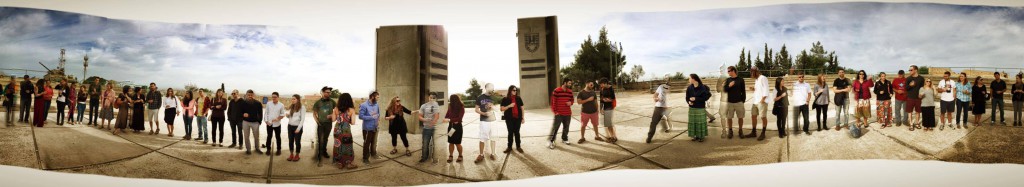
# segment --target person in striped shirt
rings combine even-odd
[[[571,120],[572,112],[571,107],[574,103],[573,91],[569,88],[572,84],[572,80],[563,80],[562,85],[553,91],[551,97],[551,109],[555,115],[549,139],[548,149],[554,149],[555,136],[558,131],[560,123],[563,130],[561,136],[564,144],[569,145],[568,137],[569,125]]]

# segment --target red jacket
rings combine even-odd
[[[573,91],[570,89],[564,89],[561,87],[557,87],[553,92],[551,96],[551,108],[553,112],[557,115],[564,116],[571,116],[572,112],[570,107],[574,102]]]

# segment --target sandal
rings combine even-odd
[[[479,156],[475,159],[474,163],[478,163],[477,164],[481,163],[484,159],[483,155],[477,155]]]
[[[496,156],[494,154],[490,154],[489,157],[491,160],[496,160]]]
[[[453,161],[453,157],[452,156],[448,156],[448,158],[446,162],[449,163],[451,163]]]
[[[391,153],[392,155],[397,153],[397,149],[392,149],[394,150],[390,151],[390,155]]]
[[[411,156],[411,152],[408,150],[406,150],[405,156]]]
[[[461,162],[463,161],[463,157],[461,154],[459,157],[458,155],[456,162],[462,163]]]

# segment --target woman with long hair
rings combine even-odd
[[[386,115],[385,119],[389,121],[389,133],[391,136],[393,149],[389,154],[394,154],[398,153],[397,146],[398,138],[400,138],[405,148],[405,156],[411,156],[407,135],[408,130],[406,124],[407,124],[404,118],[404,114],[411,114],[412,112],[401,104],[401,100],[397,95],[390,100],[386,110]]]
[[[164,122],[166,123],[168,131],[168,137],[173,137],[174,128],[173,127],[175,117],[180,113],[180,100],[176,97],[173,89],[168,87],[165,94],[163,99],[162,97],[162,102],[164,110]]]
[[[353,122],[353,118],[356,113],[354,109],[354,102],[350,94],[346,93],[342,93],[339,97],[337,107],[333,110],[331,118],[335,123],[333,136],[335,140],[334,142],[333,155],[333,163],[340,169],[356,169],[358,166],[353,162],[355,157],[354,158],[353,139],[351,129]]]
[[[815,111],[817,123],[817,131],[825,130],[829,129],[827,125],[828,111],[828,106],[830,103],[829,94],[830,92],[827,85],[826,86],[825,78],[823,73],[819,73],[817,77],[817,82],[813,86],[812,92],[815,97],[813,105],[812,105]]]
[[[195,102],[193,98],[193,90],[187,90],[184,95],[181,103],[184,114],[182,114],[183,118],[185,133],[182,140],[191,140],[192,130],[192,124],[194,116],[196,111]]]
[[[145,104],[145,96],[142,92],[140,87],[136,87],[133,89],[133,93],[130,99],[132,103],[132,112],[131,123],[130,127],[135,133],[139,133],[145,129],[145,121],[144,116]]]
[[[933,131],[936,126],[935,115],[935,104],[936,92],[933,87],[933,83],[931,79],[925,79],[925,84],[921,89],[919,93],[922,100],[922,124],[925,131]]]
[[[961,129],[961,122],[964,128],[967,128],[969,119],[968,114],[970,110],[970,105],[972,94],[972,88],[973,86],[968,80],[966,73],[961,72],[958,78],[955,89],[957,93],[956,94],[956,119],[957,129]]]
[[[868,79],[866,72],[862,70],[859,70],[853,85],[853,89],[857,105],[855,111],[855,117],[859,126],[860,124],[861,128],[867,128],[869,123],[868,119],[871,117],[870,106],[871,93],[870,90],[873,86],[872,80]]]
[[[974,90],[972,97],[973,102],[971,107],[975,118],[975,125],[980,126],[983,121],[980,121],[982,116],[985,112],[986,108],[985,101],[989,100],[990,94],[989,96],[988,90],[985,85],[982,84],[980,75],[974,79],[972,90]]]
[[[302,103],[301,95],[295,94],[294,93],[292,103],[288,107],[288,111],[289,111],[287,116],[289,120],[288,125],[287,131],[288,135],[288,143],[290,155],[287,161],[299,161],[299,156],[301,148],[301,139],[303,131],[303,124],[305,120],[306,110]]]
[[[115,105],[118,109],[117,114],[117,118],[115,121],[115,126],[113,130],[113,134],[118,134],[118,132],[124,133],[124,129],[128,127],[132,109],[131,110],[132,101],[130,96],[131,88],[128,86],[122,86],[122,93],[118,95]]]
[[[106,88],[103,92],[101,96],[101,109],[99,117],[103,123],[103,128],[112,130],[111,126],[111,122],[115,117],[114,112],[114,108],[116,108],[114,104],[118,101],[118,97],[113,88],[113,83],[107,83]]]
[[[463,135],[462,120],[465,113],[465,108],[461,99],[458,95],[452,94],[449,98],[449,102],[450,102],[444,121],[449,123],[449,125],[446,132],[448,136],[447,141],[449,144],[449,156],[447,162],[451,163],[454,150],[457,148],[459,153],[456,162],[463,162],[463,148],[461,144]]]
[[[707,122],[706,102],[710,99],[711,95],[710,90],[707,86],[703,84],[700,78],[695,74],[689,74],[690,78],[689,81],[690,85],[687,89],[685,98],[689,106],[689,118],[690,120],[688,130],[688,134],[694,141],[703,142],[708,133]]]
[[[517,150],[521,153],[525,152],[521,147],[521,137],[520,130],[524,122],[524,118],[525,114],[522,109],[523,103],[522,98],[518,95],[519,89],[513,85],[509,87],[505,98],[503,98],[500,104],[500,110],[504,112],[502,117],[505,122],[508,133],[508,140],[507,147],[504,153],[511,153],[512,148],[514,142]],[[596,129],[596,123],[595,125],[595,131]]]
[[[779,135],[779,138],[783,138],[788,135],[786,135],[786,125],[788,114],[789,109],[788,96],[788,88],[786,88],[783,82],[784,79],[781,77],[777,77],[775,83],[775,94],[772,113],[777,116],[777,123],[776,123]],[[839,128],[838,123],[836,128]]]
[[[211,136],[210,141],[212,142],[211,146],[216,146],[223,147],[224,131],[224,124],[226,120],[226,116],[225,112],[228,106],[227,104],[227,100],[225,96],[225,91],[222,89],[218,89],[213,100],[211,100],[210,109],[213,113],[210,115],[211,127]]]
[[[52,98],[53,94],[53,90],[50,86],[49,82],[43,79],[39,79],[37,82],[35,87],[36,89],[34,93],[35,101],[34,105],[33,118],[33,124],[39,127],[43,127],[46,120],[45,115],[48,111],[47,106]]]

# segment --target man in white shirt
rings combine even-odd
[[[940,130],[944,129],[945,126],[952,128],[952,124],[953,120],[952,115],[954,111],[955,90],[956,86],[956,81],[950,79],[951,73],[948,71],[944,72],[943,79],[939,81],[938,85],[936,85],[936,91],[940,93],[940,113],[939,117],[941,122],[939,125]]]
[[[263,119],[267,126],[267,138],[266,142],[267,150],[266,154],[269,155],[271,154],[272,143],[272,139],[275,138],[277,139],[277,150],[276,155],[280,156],[282,152],[281,149],[281,121],[285,116],[283,103],[279,102],[279,96],[278,92],[272,92],[272,101],[267,103],[264,112]]]
[[[801,72],[798,76],[798,80],[794,83],[792,91],[792,98],[791,103],[797,111],[794,114],[794,118],[793,122],[795,134],[798,134],[800,128],[799,125],[799,118],[802,114],[803,120],[803,130],[805,134],[810,134],[809,129],[809,109],[808,105],[811,99],[811,86],[804,81],[804,74]]]
[[[767,118],[768,106],[767,101],[770,94],[768,78],[763,76],[756,67],[751,67],[750,70],[752,78],[756,78],[754,86],[750,88],[754,92],[753,102],[751,110],[753,131],[746,137],[750,138],[757,137],[759,142],[765,140],[765,132],[767,124]],[[757,134],[757,122],[758,116],[761,116],[762,127],[762,131],[759,136]]]

